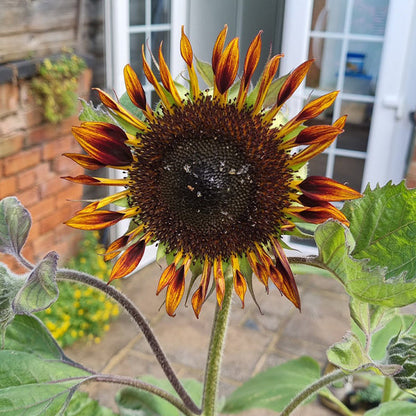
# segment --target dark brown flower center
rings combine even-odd
[[[253,116],[249,110],[240,111],[232,104],[223,107],[207,97],[194,103],[189,103],[181,108],[175,108],[172,114],[166,113],[150,124],[151,130],[141,135],[142,146],[135,149],[135,161],[130,172],[131,184],[131,205],[140,207],[140,219],[158,240],[168,245],[170,250],[188,252],[201,259],[207,256],[212,259],[219,256],[227,259],[232,254],[242,254],[256,242],[266,242],[271,234],[277,233],[284,219],[283,209],[289,205],[289,187],[291,174],[286,165],[288,155],[279,148],[279,143],[274,137],[273,129],[262,124],[260,116]]]

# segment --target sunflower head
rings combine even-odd
[[[306,76],[312,61],[304,62],[286,77],[275,79],[281,55],[274,56],[268,61],[258,82],[251,91],[252,76],[259,62],[261,46],[261,31],[253,40],[246,54],[242,73],[238,80],[239,56],[238,38],[225,43],[227,30],[225,25],[214,45],[211,66],[204,65],[204,74],[210,84],[209,88],[202,90],[199,83],[190,42],[182,29],[181,54],[186,64],[189,77],[187,88],[175,82],[164,59],[161,46],[158,53],[160,81],[152,70],[142,47],[143,72],[162,101],[155,111],[150,108],[138,76],[128,64],[124,71],[127,93],[131,101],[141,112],[144,117],[137,118],[106,93],[98,89],[101,100],[115,122],[86,122],[73,129],[73,134],[87,154],[65,154],[90,171],[105,166],[125,172],[123,179],[108,179],[84,175],[65,178],[71,181],[91,185],[124,187],[121,191],[89,204],[66,223],[71,227],[90,230],[102,229],[127,218],[132,221],[129,230],[110,245],[106,253],[106,260],[117,258],[109,280],[121,278],[132,272],[140,262],[148,244],[158,242],[160,252],[167,255],[168,263],[160,278],[156,293],[166,289],[166,312],[173,316],[184,294],[187,275],[192,273],[196,288],[188,287],[192,294],[192,306],[197,318],[212,284],[220,307],[223,299],[226,279],[232,279],[235,291],[244,306],[245,294],[254,273],[268,292],[270,280],[296,307],[300,308],[300,300],[294,277],[282,246],[282,235],[295,232],[298,222],[321,223],[331,218],[348,225],[346,218],[331,202],[357,198],[359,193],[328,178],[315,176],[306,177],[304,167],[309,160],[326,149],[343,130],[345,117],[340,118],[332,125],[303,126],[305,122],[316,117],[334,102],[337,92],[330,93],[310,102],[292,119],[285,120],[280,109]],[[125,209],[114,211],[104,208],[108,205],[122,200],[128,201]],[[273,98],[270,93],[278,90]]]

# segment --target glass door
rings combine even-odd
[[[409,135],[398,138],[395,132],[402,126],[411,128],[406,115],[399,113],[400,101],[404,80],[397,77],[405,76],[406,58],[411,52],[412,15],[415,11],[415,4],[413,0],[399,2],[392,0],[302,0],[298,2],[286,2],[283,41],[283,53],[293,67],[284,69],[288,71],[306,59],[315,58],[314,62],[292,111],[296,111],[303,103],[332,90],[340,91],[334,106],[323,113],[317,123],[331,123],[344,114],[348,115],[345,131],[325,153],[313,159],[309,165],[311,174],[329,176],[358,190],[363,190],[369,181],[373,186],[378,182],[383,184],[390,179],[397,181],[403,179]],[[293,25],[298,30],[295,35]],[[395,61],[394,70],[391,64]]]

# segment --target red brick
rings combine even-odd
[[[30,210],[30,207],[37,203],[39,200],[39,193],[37,187],[34,187],[22,192],[21,192],[16,195],[17,197],[24,206]]]
[[[79,171],[79,166],[75,162],[68,158],[64,157],[58,157],[53,160],[52,164],[53,168],[53,171],[60,175],[71,175],[73,174],[69,172]],[[82,171],[84,170],[81,167]]]
[[[36,261],[38,261],[44,257],[47,253],[53,250],[56,244],[55,238],[55,234],[53,230],[48,231],[50,232],[44,232],[36,239],[36,243],[33,245],[34,249],[34,257]]]
[[[79,96],[85,99],[88,99],[90,95],[91,89],[92,74],[92,70],[90,69],[86,69],[80,76],[78,80],[78,87],[77,92],[78,96]]]
[[[0,116],[10,113],[16,112],[18,110],[19,92],[18,85],[10,83],[6,83],[4,84],[0,84]]]
[[[17,178],[15,177],[7,177],[9,178],[4,178],[0,179],[0,199],[10,196],[16,195],[17,191]]]
[[[24,140],[23,133],[19,132],[18,133],[14,133],[5,137],[0,137],[0,159],[17,153],[22,149],[24,144]]]
[[[62,153],[69,152],[72,147],[72,142],[76,140],[71,136],[66,136],[50,142],[44,144],[42,150],[42,160],[50,160],[58,158],[56,157],[61,157]]]
[[[61,226],[62,232],[68,232],[67,226],[63,227],[63,223],[68,220],[71,216],[72,212],[72,208],[69,206],[62,206],[59,210],[55,210],[53,214],[40,220],[40,229],[41,235],[55,229],[57,227]]]
[[[71,134],[71,130],[73,126],[79,126],[80,124],[78,113],[66,118],[59,123],[62,134],[69,135]]]
[[[20,101],[20,105],[25,108],[38,106],[32,92],[32,89],[30,85],[30,82],[22,80],[19,84]]]
[[[50,195],[52,195],[56,194],[60,191],[68,186],[69,186],[70,182],[63,179],[58,176],[54,173],[51,173],[47,179],[41,183],[39,185],[40,193],[42,198],[44,198]]]
[[[70,201],[78,201],[82,199],[83,191],[83,187],[78,184],[73,183],[69,183],[69,187],[68,185],[65,189],[56,194],[57,206],[58,207],[65,205]]]
[[[33,166],[34,166],[40,162],[41,149],[38,146],[33,148],[19,152],[18,154],[10,156],[4,160],[4,169],[5,177],[22,171]]]
[[[17,174],[17,185],[18,191],[21,191],[32,187],[36,185],[36,177],[34,172],[35,168],[31,168],[29,169]]]
[[[21,110],[22,116],[24,120],[26,128],[31,128],[40,125],[44,120],[43,112],[42,111],[40,107],[36,106],[32,107],[30,107],[26,110]]]
[[[37,203],[30,208],[30,212],[32,216],[34,222],[38,223],[37,222],[41,219],[53,214],[56,208],[56,200],[55,196],[50,196],[49,198],[43,199],[42,199]]]
[[[33,128],[29,130],[28,135],[28,144],[41,144],[52,140],[60,136],[60,129],[59,125],[55,125],[51,123],[44,123],[40,125]]]
[[[32,241],[36,241],[36,239],[40,234],[40,226],[38,221],[32,216],[32,223],[29,234],[29,240]],[[30,212],[32,215],[32,209],[31,207]]]

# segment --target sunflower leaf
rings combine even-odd
[[[95,107],[93,103],[80,99],[82,108],[79,117],[80,121],[85,122],[108,122],[112,124],[113,120],[104,106],[101,103],[99,106]]]
[[[76,388],[92,374],[67,358],[53,339],[44,325],[36,317],[23,315],[16,317],[11,325],[7,328],[4,348],[0,352],[0,399],[2,414],[10,416],[15,416],[24,414],[30,416],[54,416],[62,414]]]
[[[416,414],[416,403],[405,401],[392,401],[386,402],[381,404],[376,408],[370,410],[366,412],[363,416],[389,416],[393,415],[408,416],[412,416]]]
[[[383,187],[378,186],[372,191],[368,186],[362,198],[354,201],[348,201],[342,210],[349,220],[351,233],[356,243],[352,254],[355,259],[368,259],[367,267],[372,268],[379,266],[386,268],[386,280],[391,282],[399,277],[402,282],[416,282],[416,258],[413,241],[416,237],[416,190],[406,188],[404,182],[398,185],[388,184]]]
[[[178,409],[163,399],[157,396],[145,391],[130,387],[127,387],[120,390],[117,394],[115,399],[121,414],[128,416],[141,416],[145,415],[152,416],[162,415],[177,416],[181,415]],[[202,385],[198,381],[191,379],[184,379],[182,382],[188,393],[196,403],[200,403],[202,396]],[[176,396],[176,394],[172,387],[167,380],[158,379],[152,376],[143,376],[141,380],[158,387]]]
[[[15,196],[11,197],[7,197],[0,201],[0,252],[13,255],[13,256],[18,257],[22,248],[26,241],[31,225],[31,217],[29,212],[20,202]]]
[[[365,259],[356,259],[352,257],[351,252],[353,252],[355,247],[355,242],[350,230],[338,222],[331,220],[318,227],[315,233],[315,240],[319,249],[319,259],[322,264],[338,278],[345,287],[346,291],[352,296],[364,302],[389,307],[398,307],[407,305],[416,301],[416,282],[410,281],[405,281],[402,277],[394,279],[386,279],[386,270],[380,267],[368,267],[369,262]]]
[[[55,277],[56,275],[58,255],[54,252],[49,252],[30,274],[24,285],[23,285],[14,298],[12,305],[14,313],[19,314],[28,314],[46,309],[57,300],[59,292]]]
[[[235,390],[226,400],[224,406],[221,411],[224,413],[238,413],[251,408],[264,408],[276,411],[282,411],[295,395],[312,383],[320,378],[320,367],[318,362],[311,358],[305,356],[300,358],[286,362],[278,366],[269,369],[256,375]]]
[[[200,60],[196,58],[196,68],[201,77],[210,89],[214,86],[214,74],[212,68],[212,66],[208,63],[201,61]]]

